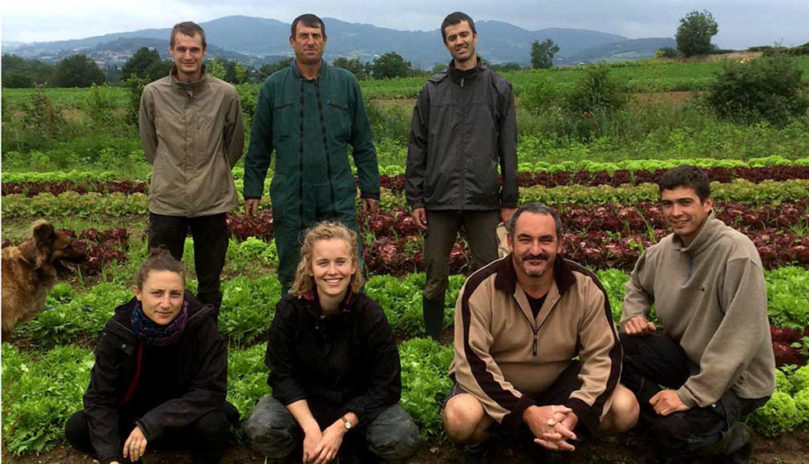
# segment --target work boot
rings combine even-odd
[[[705,456],[713,457],[712,462],[728,464],[744,464],[748,462],[752,454],[751,431],[749,427],[744,423],[740,421],[736,421],[722,436],[719,442],[709,447],[705,452]]]
[[[494,462],[492,458],[492,451],[491,440],[487,439],[482,442],[470,445],[464,446],[465,464],[488,464]]]
[[[444,310],[444,301],[434,301],[423,298],[423,315],[425,326],[425,331],[428,336],[437,341],[443,328]]]

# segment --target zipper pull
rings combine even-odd
[[[534,336],[532,349],[533,355],[535,358],[537,355],[538,342],[537,341],[537,334],[535,331]]]
[[[465,79],[466,78],[462,77],[461,84],[462,89],[464,87],[464,83]]]

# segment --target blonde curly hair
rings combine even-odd
[[[351,276],[350,287],[352,292],[359,293],[362,288],[362,270],[358,252],[357,233],[339,222],[326,221],[315,224],[307,231],[300,249],[301,258],[296,269],[295,277],[289,293],[299,297],[311,292],[314,286],[314,278],[308,274],[312,268],[312,256],[315,243],[322,240],[339,239],[346,241],[349,245],[351,258],[357,266],[357,271]]]

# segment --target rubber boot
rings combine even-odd
[[[712,462],[731,464],[744,464],[748,462],[752,454],[751,431],[749,427],[741,421],[737,421],[723,434],[721,440],[707,449],[704,456],[710,456]]]
[[[444,310],[444,301],[433,301],[423,298],[423,315],[425,326],[425,331],[427,335],[437,341],[443,328]]]

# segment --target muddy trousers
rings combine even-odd
[[[426,275],[426,282],[423,294],[423,313],[426,334],[437,340],[443,327],[445,296],[448,284],[450,254],[458,235],[459,230],[462,225],[472,254],[472,270],[479,269],[498,258],[498,242],[496,229],[500,219],[499,210],[489,211],[427,210],[428,229],[425,233],[423,257]]]
[[[724,456],[749,446],[749,432],[743,431],[744,425],[736,423],[765,403],[768,398],[752,399],[741,398],[729,390],[715,403],[705,407],[698,407],[664,416],[655,413],[649,401],[660,389],[659,385],[672,389],[679,389],[690,376],[698,372],[698,366],[691,362],[682,348],[670,336],[660,333],[646,335],[630,336],[622,333],[620,337],[624,353],[622,383],[635,394],[641,407],[641,423],[664,455],[675,456],[681,460],[695,459],[709,455]]]
[[[195,268],[198,280],[197,298],[204,304],[211,304],[218,310],[221,304],[222,296],[220,285],[220,276],[224,266],[228,243],[228,232],[225,213],[207,216],[191,217],[169,216],[150,213],[149,249],[165,245],[175,259],[181,260],[183,255],[185,239],[189,231],[193,239]]]
[[[192,464],[214,464],[219,463],[225,452],[232,435],[230,427],[238,423],[238,412],[231,404],[227,404],[221,409],[207,414],[185,427],[169,432],[164,436],[149,440],[147,444],[147,454],[150,450],[159,449],[167,449],[171,450],[186,449],[190,450],[192,458]],[[65,427],[65,433],[67,440],[75,449],[92,454],[96,454],[90,438],[90,429],[84,411],[78,411],[71,416]],[[126,417],[121,415],[119,419],[119,439],[122,446],[135,426],[136,418]],[[124,459],[121,463],[130,461]]]
[[[404,462],[417,452],[423,441],[416,424],[405,410],[397,403],[386,408],[373,420],[365,425],[361,423],[346,434],[338,454],[340,464],[355,462],[363,463],[376,462]],[[301,463],[302,456],[303,431],[289,412],[280,402],[268,394],[256,405],[251,416],[244,424],[243,431],[250,448],[266,456],[270,462],[282,462]],[[321,428],[331,424],[341,415],[335,411],[324,411],[310,403],[311,409]]]

